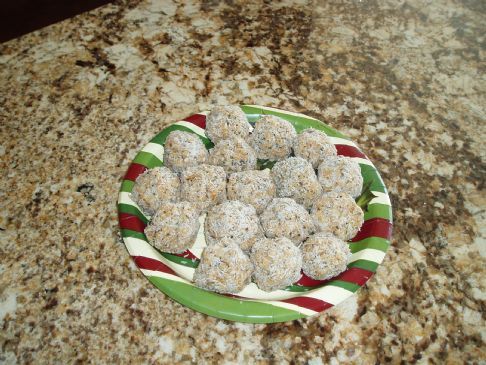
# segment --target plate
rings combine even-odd
[[[197,134],[208,149],[214,145],[204,134],[205,123],[207,112],[200,112],[168,126],[155,136],[136,156],[130,165],[122,183],[118,203],[119,223],[123,240],[128,251],[137,266],[145,277],[161,291],[183,305],[211,316],[228,320],[252,323],[265,323],[282,322],[316,315],[350,297],[371,278],[382,261],[390,244],[392,229],[392,208],[385,186],[376,168],[366,156],[349,138],[317,119],[301,114],[268,107],[253,105],[241,105],[251,125],[262,115],[276,115],[290,122],[298,132],[311,127],[326,133],[335,145],[339,155],[347,156],[356,160],[360,165],[363,178],[363,192],[357,201],[364,211],[365,221],[359,232],[349,243],[352,254],[347,270],[333,279],[322,281],[314,280],[303,274],[299,281],[284,289],[268,293],[260,290],[253,282],[237,295],[222,295],[195,287],[191,281],[194,271],[198,264],[200,255],[206,244],[203,229],[205,216],[200,216],[201,226],[194,247],[179,255],[160,252],[149,244],[143,232],[150,217],[145,216],[130,196],[136,178],[147,169],[163,165],[164,142],[169,133],[175,130],[181,130]],[[260,161],[260,165],[266,166],[265,161]]]

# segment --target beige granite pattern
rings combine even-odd
[[[224,363],[361,364],[392,363],[477,364],[486,362],[486,285],[485,104],[485,2],[480,0],[397,1],[349,0],[277,2],[161,1],[120,1],[0,45],[0,364],[124,363]],[[216,103],[254,103],[303,112],[321,118],[354,138],[381,170],[394,204],[395,222],[393,245],[374,278],[355,297],[315,318],[271,325],[238,324],[207,317],[175,303],[151,286],[131,262],[118,234],[116,211],[117,191],[124,172],[138,149],[166,124]]]

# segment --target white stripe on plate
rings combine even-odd
[[[350,291],[340,287],[329,285],[324,287],[323,287],[313,291],[302,293],[304,297],[308,297],[317,299],[322,300],[331,304],[336,305],[343,301],[354,294],[354,293]]]
[[[210,112],[210,110],[205,110],[207,111],[202,111],[195,114],[197,114],[207,116]]]
[[[130,205],[136,208],[141,212],[142,212],[142,210],[131,198],[131,193],[125,192],[120,192],[119,195],[118,203],[121,204],[125,204]],[[151,217],[144,214],[144,215],[148,220]]]
[[[352,159],[361,164],[364,164],[374,167],[373,163],[369,160],[364,158],[355,157],[351,157]]]
[[[307,316],[311,316],[316,314],[319,313],[315,311],[307,308],[301,307],[297,305],[289,303],[276,301],[266,301],[261,300],[257,301],[260,303],[264,303],[283,308],[299,312]]]
[[[204,229],[204,225],[206,217],[206,214],[204,214],[199,217],[199,220],[200,226],[194,245],[189,249],[196,257],[200,258],[203,250],[207,246],[205,238]]]
[[[302,117],[308,119],[318,121],[320,121],[315,118],[305,115],[301,113],[287,111],[275,108],[270,107],[266,107],[257,105],[246,105],[244,106],[252,107],[264,110],[272,111],[284,114]]]
[[[185,121],[179,121],[174,124],[176,125],[183,126],[189,129],[195,133],[206,138],[205,132],[204,129],[203,129],[192,123]]]
[[[176,281],[180,282],[194,286],[193,284],[184,279],[174,275],[168,273],[157,271],[142,269],[140,269],[142,273],[146,276],[151,276],[158,277],[174,281]]]
[[[152,247],[149,243],[143,240],[133,237],[124,237],[123,239],[126,246],[131,256],[141,256],[157,260],[158,261],[162,261],[162,257],[159,252]]]
[[[296,297],[301,295],[301,292],[294,292],[282,290],[278,290],[271,292],[266,292],[258,288],[256,284],[252,282],[246,286],[243,290],[235,294],[245,298],[259,300],[281,300]]]
[[[141,150],[144,152],[150,153],[157,157],[159,160],[163,161],[164,153],[164,148],[162,145],[155,143],[149,143]]]
[[[356,144],[350,140],[342,139],[344,138],[334,137],[328,136],[328,137],[333,144],[346,145],[352,146],[358,148]]]
[[[376,191],[371,191],[376,197],[371,200],[369,204],[382,204],[386,205],[391,206],[391,202],[389,197],[388,194]]]
[[[352,255],[349,262],[353,262],[362,259],[372,261],[378,263],[378,264],[382,262],[385,256],[385,252],[379,250],[368,248],[363,250],[362,250],[353,254]]]

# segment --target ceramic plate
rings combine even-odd
[[[352,295],[370,279],[383,259],[390,243],[392,227],[392,211],[390,201],[384,184],[378,172],[372,163],[350,139],[317,119],[300,114],[267,107],[252,105],[241,106],[252,125],[262,114],[275,115],[287,120],[293,125],[298,133],[307,128],[312,127],[326,133],[335,145],[339,155],[348,156],[359,162],[363,179],[363,194],[356,200],[364,211],[365,222],[356,236],[349,243],[352,254],[347,270],[333,279],[324,281],[313,280],[303,274],[299,281],[284,289],[268,293],[259,289],[253,282],[237,295],[223,295],[203,290],[194,286],[192,282],[193,273],[198,264],[200,255],[206,244],[203,229],[205,216],[200,216],[201,226],[194,246],[182,254],[177,255],[160,252],[149,244],[144,233],[144,229],[150,217],[144,215],[139,207],[131,199],[130,194],[136,178],[147,169],[163,165],[164,142],[170,131],[179,130],[195,133],[209,150],[214,144],[205,136],[204,131],[207,112],[198,113],[166,127],[149,142],[137,155],[129,167],[122,183],[118,203],[119,222],[124,243],[134,262],[149,281],[167,295],[182,304],[197,311],[219,318],[241,322],[260,323],[282,322],[312,316],[338,304]]]

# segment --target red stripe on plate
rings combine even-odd
[[[359,268],[350,268],[345,271],[339,275],[331,279],[325,280],[316,280],[309,277],[302,272],[302,278],[294,285],[299,285],[307,287],[316,287],[326,283],[332,280],[339,280],[348,282],[353,283],[357,285],[362,286],[370,279],[373,274],[373,272]]]
[[[392,231],[392,223],[385,219],[381,218],[374,218],[368,220],[364,222],[360,230],[357,234],[350,242],[354,242],[362,240],[366,238],[373,237],[380,237],[389,240],[391,239]]]
[[[161,262],[160,261],[142,256],[132,256],[132,258],[137,266],[141,269],[163,272],[175,275],[177,275],[172,269]]]
[[[136,216],[126,213],[119,213],[119,222],[120,228],[125,229],[127,229],[143,233],[146,225]]]
[[[350,157],[357,157],[361,158],[368,159],[364,153],[363,153],[357,148],[353,146],[336,144],[335,146],[337,150],[337,154],[340,155]]]
[[[196,125],[197,126],[203,129],[205,129],[206,125],[206,116],[201,114],[194,114],[184,119],[184,121],[186,121]]]
[[[137,177],[147,170],[147,169],[148,168],[143,165],[136,163],[132,163],[129,167],[124,178],[124,179],[128,180],[135,181]]]
[[[318,299],[307,297],[294,297],[296,298],[291,298],[279,301],[284,302],[292,304],[309,309],[314,310],[312,311],[320,312],[333,306],[333,305],[327,302]]]
[[[320,285],[324,283],[329,280],[316,280],[311,278],[304,273],[302,271],[302,277],[294,284],[308,287],[314,287]]]
[[[200,259],[191,252],[192,251],[187,250],[182,253],[178,254],[173,254],[173,255],[185,258],[192,260],[198,260]]]
[[[348,269],[336,277],[335,277],[331,280],[339,280],[348,282],[356,284],[360,286],[362,286],[371,278],[374,273],[370,271],[359,268],[354,267]]]

